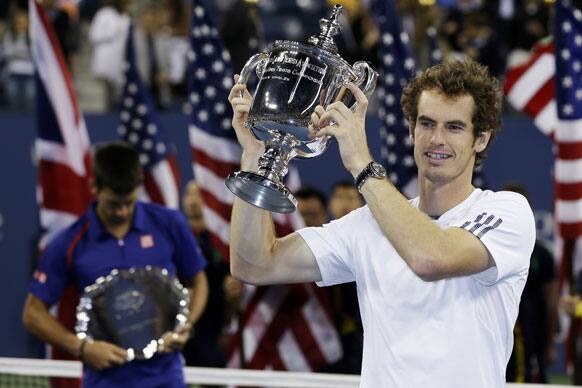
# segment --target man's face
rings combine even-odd
[[[197,184],[192,182],[187,185],[186,191],[185,191],[182,204],[184,213],[188,219],[201,219],[203,215],[202,211],[204,202],[199,188]]]
[[[414,156],[419,172],[419,178],[428,180],[434,183],[446,183],[457,180],[470,182],[472,175],[476,153],[484,150],[489,139],[490,133],[482,133],[476,140],[473,133],[472,117],[474,109],[474,101],[472,96],[464,95],[454,98],[450,98],[435,90],[424,90],[421,95],[418,104],[418,114],[414,131]]]
[[[95,192],[97,203],[97,212],[102,222],[106,225],[115,227],[129,224],[132,222],[138,195],[139,188],[137,188],[129,194],[120,195],[107,188],[96,189]]]
[[[328,221],[326,210],[324,206],[318,198],[314,197],[310,197],[306,198],[300,198],[298,202],[298,209],[305,222],[306,226],[320,226]]]
[[[334,219],[340,218],[363,205],[362,200],[356,188],[354,187],[340,186],[335,188],[332,194],[329,204],[331,214]]]

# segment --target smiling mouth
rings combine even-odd
[[[449,154],[430,152],[425,152],[425,156],[429,157],[430,159],[443,160],[447,159],[452,157],[453,156]]]

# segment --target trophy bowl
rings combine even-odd
[[[148,266],[143,268],[115,269],[107,276],[98,278],[94,284],[86,287],[78,305],[76,314],[77,320],[75,328],[78,338],[85,339],[107,341],[126,349],[128,362],[134,359],[149,359],[157,352],[163,334],[168,331],[177,331],[186,324],[189,310],[189,294],[187,289],[182,286],[176,278],[170,277],[167,270],[162,268]]]
[[[338,19],[343,7],[336,5],[328,19],[320,19],[320,35],[310,37],[307,43],[279,40],[270,44],[265,52],[258,53],[249,59],[242,70],[238,83],[246,84],[252,72],[256,72],[259,81],[253,96],[250,112],[245,124],[257,139],[265,143],[265,151],[259,159],[259,168],[257,172],[237,171],[226,179],[226,186],[236,195],[247,202],[264,209],[279,213],[289,213],[295,211],[297,202],[292,193],[282,182],[292,158],[311,158],[320,155],[327,147],[331,137],[310,138],[308,128],[311,115],[317,105],[325,107],[334,102],[340,101],[353,110],[356,105],[355,99],[345,85],[353,81],[369,98],[375,87],[378,75],[367,62],[360,61],[351,66],[338,54],[333,38],[340,30]]]

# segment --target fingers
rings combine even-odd
[[[357,103],[356,110],[355,108],[355,113],[358,117],[363,118],[365,117],[368,105],[368,100],[366,96],[359,87],[354,84],[350,82],[345,86],[351,91],[354,96]]]

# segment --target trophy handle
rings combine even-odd
[[[353,83],[361,89],[365,95],[369,98],[373,92],[375,88],[377,81],[378,77],[378,73],[370,66],[370,64],[364,61],[357,61],[352,67],[357,77]],[[354,104],[349,108],[354,111],[358,102],[354,102]]]
[[[267,64],[269,56],[267,53],[262,52],[254,55],[248,59],[241,71],[240,76],[237,82],[239,84],[246,84],[248,81],[252,72],[252,71],[256,69],[256,73],[259,79],[260,79],[264,70],[266,64]],[[241,98],[243,94],[241,91]]]

